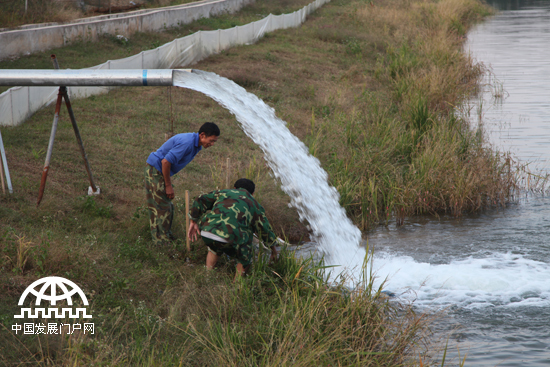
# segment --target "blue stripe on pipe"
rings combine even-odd
[[[147,86],[147,70],[145,70],[147,69],[143,70],[143,85],[146,86]]]

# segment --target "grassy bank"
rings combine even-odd
[[[367,284],[350,294],[340,286],[328,287],[322,278],[319,264],[309,260],[297,260],[286,250],[277,264],[268,264],[259,257],[251,276],[236,284],[230,283],[235,265],[223,262],[217,272],[208,274],[202,267],[207,252],[198,242],[190,254],[184,250],[183,192],[188,189],[192,196],[208,191],[244,175],[257,181],[257,195],[278,234],[295,242],[307,238],[307,231],[272,178],[259,150],[239,128],[232,115],[207,98],[189,90],[154,88],[118,88],[109,94],[72,102],[95,178],[103,194],[92,198],[85,195],[89,185],[66,113],[62,110],[45,196],[39,208],[35,204],[53,117],[53,105],[42,110],[20,127],[2,128],[15,194],[0,198],[0,268],[1,362],[7,364],[102,365],[385,365],[426,364],[428,321],[409,307],[386,299]],[[423,1],[374,1],[334,0],[315,13],[301,28],[275,32],[252,46],[237,47],[198,63],[194,68],[211,71],[232,79],[267,102],[321,161],[350,216],[363,228],[420,213],[460,213],[506,202],[514,183],[507,174],[506,161],[485,146],[480,132],[471,130],[455,109],[474,90],[482,69],[459,51],[467,27],[489,13],[480,2],[468,0]],[[174,179],[176,212],[175,233],[180,239],[170,251],[151,247],[145,208],[142,172],[147,155],[164,141],[165,133],[195,131],[205,121],[217,121],[223,132],[216,146],[204,151]],[[33,280],[50,275],[66,277],[81,286],[89,297],[97,333],[92,336],[80,333],[69,336],[15,336],[11,330],[20,295]],[[186,32],[238,25],[281,6],[295,11],[309,1],[259,2],[235,15],[206,20],[159,34],[141,34],[123,44],[108,36],[99,44],[83,43],[55,51],[63,67],[80,68],[135,53]],[[49,53],[0,63],[1,68],[50,68]]]

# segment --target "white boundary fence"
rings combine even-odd
[[[266,33],[276,30],[299,26],[304,22],[307,16],[330,0],[316,0],[303,8],[293,13],[275,16],[271,14],[264,19],[245,25],[223,30],[207,31],[200,31],[191,35],[177,39],[155,49],[142,52],[138,54],[124,59],[111,60],[88,69],[166,69],[189,66],[209,56],[238,45],[253,44]],[[14,87],[0,94],[0,126],[16,126],[21,124],[38,110],[54,101],[58,92],[58,87]],[[108,92],[110,87],[70,87],[69,92],[71,98],[84,98],[89,96]]]

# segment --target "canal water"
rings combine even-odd
[[[421,311],[445,310],[448,317],[435,326],[443,335],[452,329],[447,359],[467,356],[465,366],[550,366],[550,196],[550,191],[533,193],[524,192],[514,204],[463,218],[418,218],[410,220],[400,227],[392,226],[377,229],[368,236],[369,245],[374,248],[374,268],[380,282],[386,279],[385,288],[411,302]],[[499,10],[498,14],[477,26],[468,34],[465,50],[491,70],[483,95],[470,105],[472,124],[482,124],[489,140],[498,150],[512,153],[527,171],[541,175],[550,174],[550,1],[504,1],[487,1]]]

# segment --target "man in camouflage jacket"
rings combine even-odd
[[[252,242],[254,232],[271,248],[271,259],[275,260],[277,256],[275,245],[277,237],[265,215],[265,209],[252,197],[256,186],[250,179],[240,179],[235,182],[235,189],[217,190],[201,195],[195,200],[189,213],[191,221],[188,235],[191,240],[197,240],[199,232],[209,250],[206,261],[206,269],[214,269],[219,256],[223,253],[235,258],[237,262],[237,270],[236,277],[244,274],[252,262],[253,256],[253,247]]]

